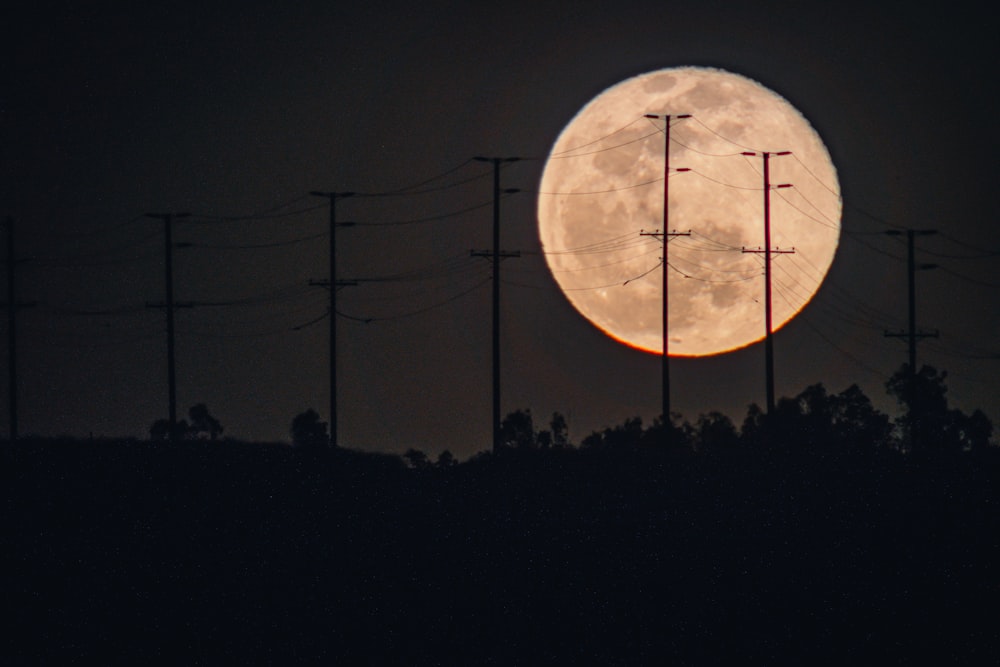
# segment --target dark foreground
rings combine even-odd
[[[320,662],[335,664],[829,664],[994,663],[998,654],[998,599],[1000,595],[1000,466],[994,452],[916,464],[890,455],[728,453],[714,457],[640,450],[610,452],[556,451],[478,460],[449,469],[407,470],[398,459],[346,453],[313,457],[278,446],[192,444],[175,449],[143,443],[49,443],[6,445],[2,454],[3,604],[9,612],[0,659],[4,664],[131,663],[210,664]]]

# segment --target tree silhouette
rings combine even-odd
[[[806,388],[795,397],[783,397],[779,399],[772,414],[765,414],[757,404],[750,404],[740,437],[747,444],[780,448],[823,447],[847,447],[869,449],[885,446],[890,442],[892,427],[888,416],[874,408],[870,400],[856,384],[837,394],[830,394],[820,382]]]
[[[871,449],[889,446],[892,433],[892,427],[889,416],[876,409],[870,400],[856,384],[852,385],[833,398],[836,439],[846,444],[853,445],[857,448]]]
[[[641,417],[636,416],[627,418],[623,424],[606,428],[601,432],[593,432],[580,443],[582,448],[616,448],[635,447],[648,438],[643,437],[649,432],[644,431]],[[654,425],[654,429],[658,427]]]
[[[538,444],[532,416],[530,410],[523,410],[519,409],[507,415],[501,422],[501,441],[505,447],[519,449],[535,449]]]
[[[431,463],[426,454],[422,451],[414,448],[409,448],[403,455],[403,457],[411,468],[419,470],[426,469],[431,467]]]
[[[947,373],[924,364],[917,373],[912,373],[908,364],[904,364],[886,383],[886,392],[895,397],[905,412],[896,422],[907,436],[909,450],[918,454],[932,452],[950,452],[981,449],[989,445],[989,439],[992,433],[992,422],[978,409],[970,415],[948,407],[946,379]]]
[[[735,426],[730,418],[723,414],[716,411],[712,411],[708,413],[700,415],[695,425],[689,429],[693,447],[698,451],[710,452],[730,450],[739,444],[739,438]]]
[[[290,432],[293,445],[305,448],[313,448],[326,446],[329,442],[327,423],[320,421],[318,413],[311,408],[296,416],[291,423]]]
[[[220,422],[209,413],[208,409],[204,403],[199,403],[190,408],[188,414],[191,421],[188,431],[192,437],[198,437],[204,434],[208,436],[214,442],[224,429]]]
[[[550,422],[550,430],[552,441],[552,446],[556,448],[565,448],[569,446],[568,427],[565,417],[560,412],[554,412]]]
[[[197,438],[204,435],[214,441],[221,435],[224,429],[218,420],[212,416],[204,403],[200,403],[191,407],[188,412],[191,422],[181,419],[175,425],[174,440]],[[170,440],[170,425],[168,419],[157,419],[150,427],[149,431],[151,441],[163,441]]]

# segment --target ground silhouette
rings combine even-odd
[[[780,447],[670,448],[643,442],[583,448],[522,448],[410,469],[400,457],[273,444],[25,441],[2,448],[6,605],[15,612],[4,633],[6,664],[79,660],[191,662],[335,662],[339,664],[471,664],[814,663],[950,662],[994,655],[999,646],[993,612],[998,583],[998,458],[994,449],[913,459],[889,448]]]

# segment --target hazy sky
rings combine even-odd
[[[213,304],[177,311],[177,376],[179,409],[204,401],[235,438],[285,440],[292,416],[312,406],[327,419],[327,319],[293,331],[325,314],[327,294],[308,281],[328,277],[327,207],[310,189],[384,194],[340,201],[337,218],[360,224],[337,230],[339,278],[383,278],[341,290],[338,322],[341,444],[370,450],[449,449],[463,458],[490,445],[490,264],[468,252],[492,246],[489,165],[466,162],[475,155],[523,157],[503,171],[503,186],[525,190],[502,201],[502,248],[523,253],[502,265],[503,412],[527,406],[542,423],[554,409],[567,415],[573,440],[637,414],[649,423],[659,411],[659,358],[614,343],[582,318],[559,292],[539,253],[534,198],[546,153],[572,115],[603,89],[638,73],[676,65],[711,65],[749,76],[784,96],[807,117],[826,142],[842,182],[845,233],[828,280],[815,301],[776,337],[777,392],[788,396],[817,381],[838,392],[855,382],[885,408],[884,380],[906,359],[906,344],[883,333],[907,326],[905,245],[877,233],[889,227],[937,228],[942,234],[918,240],[918,261],[942,267],[918,273],[918,325],[942,334],[920,344],[918,360],[947,370],[954,404],[1000,420],[999,261],[992,202],[998,175],[996,39],[986,14],[962,3],[838,3],[809,8],[798,2],[572,3],[541,1],[527,3],[399,2],[273,4],[134,6],[116,12],[71,4],[35,8],[5,27],[7,61],[0,107],[2,187],[0,214],[16,220],[19,298],[39,305],[19,313],[21,433],[142,436],[167,409],[164,311],[145,306],[164,299],[163,226],[146,212],[185,211],[196,215],[175,226],[175,282],[177,301]],[[764,401],[763,348],[758,345],[721,357],[676,360],[672,366],[673,406],[688,419],[715,408],[741,421],[748,403]]]

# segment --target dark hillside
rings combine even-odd
[[[166,661],[178,663],[333,661],[343,664],[719,663],[909,663],[919,656],[940,663],[990,658],[999,647],[994,613],[1000,588],[1000,513],[995,452],[914,462],[893,454],[729,452],[711,456],[643,448],[532,451],[480,457],[454,467],[408,470],[397,458],[345,452],[307,454],[278,445],[188,443],[176,449],[135,442],[26,442],[3,450],[5,604],[15,615],[5,634],[5,663]]]

